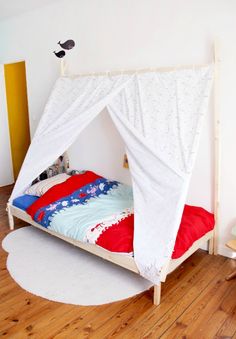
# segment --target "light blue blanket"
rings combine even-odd
[[[133,201],[132,188],[129,186],[123,184],[119,184],[118,186],[112,189],[106,194],[102,194],[97,197],[90,198],[90,200],[85,204],[74,205],[61,210],[58,212],[56,212],[52,219],[48,228],[54,231],[64,235],[71,238],[78,240],[83,241],[86,232],[89,227],[94,226],[104,221],[106,218],[118,213],[119,213],[128,208],[133,208]]]

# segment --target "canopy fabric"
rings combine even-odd
[[[210,66],[197,69],[190,69],[162,72],[151,72],[128,75],[75,77],[77,78],[62,77],[58,79],[50,97],[21,170],[10,200],[21,194],[30,183],[59,156],[70,147],[84,128],[106,107],[123,139],[126,146],[133,186],[135,222],[134,233],[134,257],[141,275],[155,283],[160,282],[160,274],[162,267],[166,265],[171,257],[182,214],[191,173],[196,155],[204,113],[206,112],[214,68]]]

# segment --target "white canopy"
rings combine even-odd
[[[106,107],[110,114],[125,143],[128,157],[133,186],[135,219],[134,236],[134,257],[141,274],[154,283],[159,283],[161,269],[171,257],[185,202],[190,176],[196,155],[203,116],[207,108],[213,71],[212,66],[195,69],[189,69],[164,72],[151,72],[128,75],[73,77],[62,77],[57,80],[22,167],[17,181],[11,196],[10,201],[21,194],[38,175],[49,166],[64,152],[70,147],[84,128]]]

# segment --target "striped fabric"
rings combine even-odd
[[[65,173],[63,173],[41,181],[35,184],[28,188],[25,192],[25,194],[30,195],[37,196],[39,197],[46,193],[50,188],[67,180],[70,176]]]

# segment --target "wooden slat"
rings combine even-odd
[[[210,251],[217,255],[218,251],[218,236],[220,221],[220,210],[221,188],[221,136],[220,105],[220,86],[219,88],[220,80],[219,78],[220,74],[220,46],[219,39],[216,39],[214,43],[214,95],[213,99],[214,117],[214,211],[215,221],[214,236],[213,241],[210,242]]]
[[[97,334],[98,329],[105,327],[109,332],[110,328],[107,324],[111,324],[111,328],[117,328],[113,326],[115,322],[116,326],[118,321],[122,322],[123,317],[127,313],[124,313],[125,309],[130,316],[130,308],[133,309],[133,313],[138,306],[143,308],[147,301],[149,305],[149,309],[143,314],[147,314],[148,310],[153,309],[152,308],[152,293],[147,292],[142,295],[129,299],[129,303],[121,304],[122,306],[118,308],[118,303],[112,304],[114,308],[110,305],[106,305],[105,308],[100,311],[99,307],[99,315],[96,316],[97,311],[95,310],[87,314],[83,320],[79,322],[79,327],[77,323],[71,322],[67,328],[67,332],[72,338],[79,331],[85,334],[89,331],[91,337],[91,333]],[[195,257],[190,259],[184,263],[183,267],[178,271],[173,272],[166,282],[163,286],[163,296],[165,299],[166,289],[168,289],[172,291],[176,289],[176,281],[177,281],[186,276],[189,272],[188,268],[197,268],[198,264],[205,260],[206,258],[204,251],[200,251]],[[130,317],[129,318],[128,325],[132,322]],[[63,336],[59,333],[59,338],[63,338]],[[140,302],[136,301],[140,298]],[[59,332],[60,333],[60,329],[58,329]],[[131,318],[134,320],[134,317]],[[135,308],[133,308],[134,304]]]
[[[219,307],[225,295],[230,289],[230,285],[225,281],[224,277],[226,273],[230,266],[229,261],[226,264],[222,266],[218,273],[212,281],[207,285],[203,291],[199,291],[199,294],[188,307],[185,311],[184,314],[180,314],[163,336],[163,338],[167,339],[185,336],[190,338],[197,333],[202,333],[202,339],[207,337],[201,332],[206,332],[202,330],[207,327],[209,332],[213,330],[215,335],[221,325],[218,328],[218,324],[214,320],[212,324],[211,318]],[[221,318],[217,320],[219,321],[221,319],[225,320],[224,314],[221,314]],[[213,338],[212,334],[206,338],[210,338]],[[214,329],[211,329],[213,325]]]
[[[116,70],[104,72],[85,73],[77,74],[69,74],[65,75],[65,72],[61,71],[62,74],[63,72],[63,75],[71,78],[80,77],[97,76],[95,77],[102,76],[113,76],[122,75],[126,74],[131,75],[146,73],[153,72],[167,72],[181,70],[190,69],[198,69],[206,67],[208,67],[213,64],[207,64],[189,65],[185,65],[168,67],[148,68],[132,70],[120,70],[116,71]]]
[[[138,319],[131,327],[127,333],[123,333],[124,338],[135,337],[139,335],[142,339],[145,335],[149,336],[156,335],[156,339],[160,336],[172,325],[175,320],[193,301],[201,291],[203,291],[221,269],[225,262],[225,258],[221,258],[217,261],[212,262],[212,258],[209,256],[204,259],[200,265],[194,268],[193,272],[190,271],[178,284],[177,288],[167,294],[163,295],[161,305],[156,309],[158,310],[151,309],[144,315]],[[206,270],[208,273],[206,276]]]
[[[231,239],[233,240],[229,240],[226,245],[228,247],[234,251],[236,251],[236,239]]]
[[[87,314],[79,323],[75,323],[71,322],[67,329],[66,333],[67,333],[68,337],[73,338],[79,334],[84,337],[87,335],[92,338],[94,337],[98,338],[102,338],[98,330],[99,328],[103,327],[104,322],[108,325],[109,319],[111,319],[114,314],[118,322],[120,314],[125,313],[127,309],[132,309],[135,314],[145,312],[152,304],[152,298],[145,293],[142,294],[126,301],[119,305],[115,303],[111,306],[110,305],[103,308],[101,312],[93,311]],[[59,331],[61,332],[54,337],[63,339],[63,332]]]
[[[200,325],[202,334],[214,337],[217,328],[219,329],[215,337],[230,337],[234,334],[235,328],[231,326],[236,323],[236,308],[235,304],[236,292],[236,288],[235,284],[232,284],[229,290],[229,285],[225,287],[227,289],[223,295],[219,303],[215,304],[215,311],[209,312],[209,304],[208,307],[208,317],[204,324]],[[218,298],[213,298],[216,299]]]

